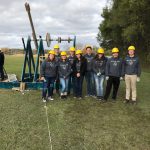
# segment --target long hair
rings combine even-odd
[[[54,59],[52,60],[51,61],[49,57],[50,55],[49,53],[48,56],[46,59],[47,62],[54,61],[55,60],[55,56],[54,54]]]
[[[99,59],[99,55],[97,53],[94,58],[94,59],[98,60],[96,59]],[[104,55],[100,58],[102,59],[106,56],[103,54]]]

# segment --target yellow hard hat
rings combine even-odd
[[[88,48],[92,48],[92,46],[90,45],[86,45],[86,50]]]
[[[54,47],[54,49],[59,49],[60,48],[58,44],[57,43]]]
[[[97,51],[97,53],[104,54],[104,49],[103,48],[99,48]]]
[[[75,52],[75,47],[70,47],[70,49],[69,50],[73,52]]]
[[[129,45],[128,50],[135,50],[135,47],[134,46],[130,46]]]
[[[51,54],[55,55],[55,51],[54,50],[50,50],[49,53],[50,54]]]
[[[119,51],[119,49],[115,47],[115,48],[112,49],[112,53],[118,53]]]
[[[61,54],[61,56],[67,56],[67,53],[64,51],[62,51]]]
[[[76,52],[76,55],[81,54],[82,54],[82,51],[78,49]]]

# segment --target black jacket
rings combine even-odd
[[[4,53],[2,52],[0,52],[0,66],[3,66],[4,65],[4,61],[5,57],[4,59]]]
[[[72,70],[70,62],[68,60],[64,61],[60,60],[58,63],[58,71],[59,77],[60,77],[64,78],[65,76],[65,78],[69,76],[71,74]]]
[[[107,59],[104,55],[103,57],[99,59],[98,57],[97,59],[97,57],[93,59],[92,64],[92,68],[93,72],[97,74],[98,73],[102,73],[100,74],[105,75],[105,72]]]
[[[73,65],[73,73],[75,77],[77,73],[80,73],[81,76],[84,76],[86,71],[87,65],[87,60],[82,56],[81,55],[81,60],[80,61],[76,58]]]

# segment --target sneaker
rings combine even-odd
[[[60,99],[64,99],[64,96],[60,96]]]
[[[116,98],[112,97],[112,102],[116,102]]]
[[[64,96],[67,96],[67,92],[64,92]]]
[[[138,103],[135,101],[131,101],[131,103],[132,105],[136,105]]]
[[[42,100],[45,104],[47,102],[46,98],[42,98]]]
[[[97,100],[102,100],[100,96],[97,96]]]
[[[53,101],[54,100],[51,96],[49,97],[48,98],[49,101]]]
[[[107,99],[103,99],[102,102],[105,103],[107,102]]]
[[[91,96],[89,95],[84,96],[87,98]]]
[[[78,97],[79,100],[83,99],[81,98],[83,97]]]
[[[94,95],[90,95],[91,97],[96,98],[96,96]]]
[[[129,103],[129,100],[127,99],[126,98],[124,102],[125,104]]]

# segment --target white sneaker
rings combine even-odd
[[[64,92],[64,96],[67,96],[67,92]]]
[[[48,97],[48,100],[53,101],[54,99],[52,97]]]
[[[45,104],[46,103],[46,99],[44,98],[42,98],[42,100]]]

